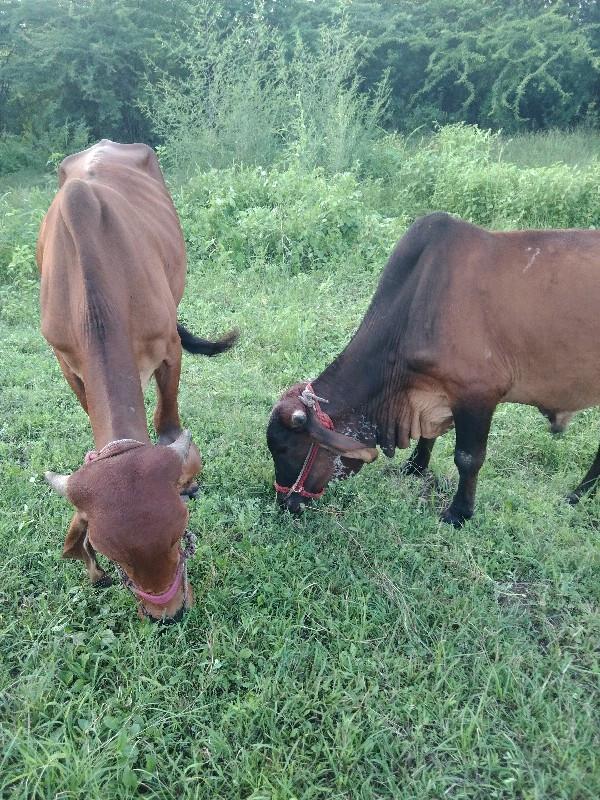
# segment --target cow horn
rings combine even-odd
[[[168,446],[176,452],[183,464],[187,459],[191,443],[191,432],[185,429],[175,441]]]
[[[326,428],[322,425],[311,415],[308,420],[307,431],[315,442],[334,453],[341,456],[369,463],[375,460],[378,456],[378,452],[376,448],[370,447],[362,442],[350,436]]]
[[[297,409],[292,412],[290,423],[292,428],[300,428],[305,425],[307,420],[307,416],[306,412],[301,409]]]
[[[68,483],[70,475],[63,475],[55,473],[51,471],[45,471],[45,478],[50,487],[61,496],[68,499],[67,495]]]

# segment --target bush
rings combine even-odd
[[[549,227],[600,227],[600,161],[591,158],[583,168],[558,162],[548,166],[521,169],[516,164],[503,161],[501,134],[462,124],[441,127],[433,136],[416,141],[394,136],[378,145],[380,170],[383,174],[382,204],[390,211],[405,218],[413,218],[434,210],[444,210],[480,225],[500,228]]]
[[[25,170],[35,171],[39,175],[50,162],[56,165],[64,156],[84,149],[88,144],[88,131],[82,123],[75,124],[67,120],[63,125],[52,127],[36,133],[30,130],[19,136],[6,134],[0,137],[0,176],[8,175]]]
[[[265,171],[261,168],[215,170],[199,175],[188,183],[174,198],[181,218],[190,260],[217,259],[226,260],[238,270],[262,260],[275,261],[292,274],[348,259],[358,259],[368,263],[380,261],[387,253],[399,230],[394,220],[387,219],[368,206],[357,178],[350,172],[328,177],[320,170],[307,171],[297,167],[284,170]]]
[[[330,174],[347,170],[364,158],[381,132],[387,101],[385,81],[376,88],[372,98],[361,92],[358,59],[359,40],[351,35],[345,25],[334,31],[321,29],[319,41],[310,48],[298,38],[292,55],[288,57],[282,34],[268,24],[261,6],[257,7],[250,34],[247,25],[237,20],[225,31],[214,26],[214,9],[208,3],[194,21],[194,35],[191,41],[183,44],[181,77],[165,76],[162,81],[146,87],[147,100],[143,108],[153,123],[156,135],[163,143],[160,157],[176,172],[187,175],[198,170],[225,169],[232,165],[271,167],[275,164],[302,163],[306,169],[322,167]]]
[[[51,201],[54,189],[34,187],[24,190],[14,190],[5,192],[0,199],[0,286],[7,285],[22,288],[38,278],[35,258],[37,237],[41,221]]]

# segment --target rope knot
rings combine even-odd
[[[304,405],[313,410],[320,424],[324,427],[330,430],[334,430],[334,424],[328,414],[323,411],[320,406],[321,402],[326,403],[330,402],[327,399],[317,396],[314,392],[310,380],[300,395],[299,399]]]
[[[318,396],[312,391],[312,386],[310,382],[308,382],[306,388],[302,392],[300,396],[300,401],[306,406],[314,410],[318,410],[318,403],[321,402],[326,403],[330,402],[326,399]]]

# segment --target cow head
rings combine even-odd
[[[184,535],[189,514],[177,488],[189,452],[191,436],[186,430],[172,445],[164,446],[138,443],[122,445],[86,464],[70,476],[46,472],[46,479],[52,488],[71,502],[86,522],[84,547],[88,544],[118,565],[126,583],[140,600],[139,614],[154,620],[172,621],[180,618],[193,601],[193,591],[182,578],[180,540]]]
[[[275,468],[277,499],[280,507],[293,513],[300,511],[302,504],[321,495],[332,477],[345,478],[357,472],[363,464],[373,461],[378,455],[377,450],[352,437],[325,426],[322,421],[323,416],[318,406],[307,402],[306,389],[308,385],[304,382],[297,384],[284,392],[272,411],[267,430],[267,443],[273,459]]]

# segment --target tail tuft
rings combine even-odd
[[[187,330],[181,323],[177,323],[177,330],[180,337],[183,349],[190,353],[211,356],[227,351],[235,344],[239,336],[238,330],[233,329],[220,339],[216,341],[207,340],[196,336]]]

